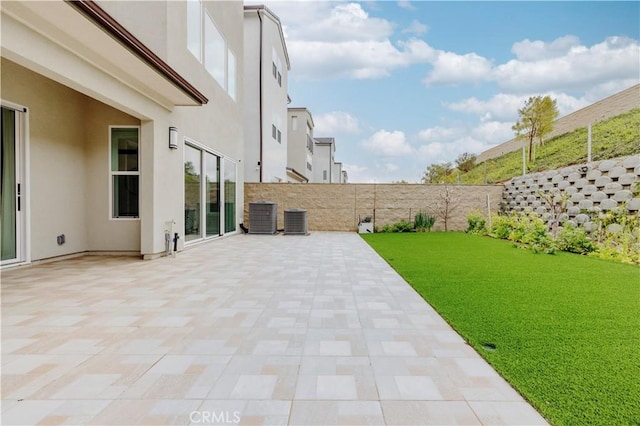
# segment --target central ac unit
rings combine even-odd
[[[289,209],[284,211],[284,233],[287,235],[308,235],[307,226],[307,211],[303,209]]]
[[[268,202],[262,201],[260,202],[253,202],[249,203],[249,234],[275,234],[277,231],[277,204],[273,202]]]

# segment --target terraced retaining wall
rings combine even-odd
[[[313,231],[353,231],[357,229],[358,218],[369,216],[375,219],[375,224],[379,229],[386,224],[392,224],[401,220],[412,221],[418,210],[432,211],[444,190],[444,185],[404,184],[311,184],[277,183],[245,183],[245,224],[248,224],[249,202],[264,201],[276,202],[278,206],[278,227],[283,228],[283,213],[285,209],[300,208],[307,210],[308,230]],[[493,213],[498,212],[502,199],[503,185],[483,185],[465,186],[449,185],[453,197],[459,200],[459,205],[452,213],[448,225],[449,230],[463,231],[467,226],[466,215],[475,209],[487,214],[487,204]],[[437,217],[434,230],[444,230],[442,219]]]
[[[640,179],[640,155],[571,166],[545,172],[541,172],[513,178],[504,185],[503,209],[509,211],[537,212],[546,220],[551,218],[550,208],[540,194],[556,194],[563,192],[570,196],[567,206],[567,211],[560,217],[561,221],[567,220],[574,225],[584,225],[588,230],[592,226],[589,213],[611,210],[625,203],[630,212],[640,211],[640,198],[633,196],[633,187]]]

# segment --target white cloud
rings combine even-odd
[[[418,134],[418,139],[427,142],[447,141],[451,141],[462,136],[464,133],[464,129],[459,127],[453,128],[449,128],[438,126],[422,130]]]
[[[428,85],[436,85],[440,84],[449,85],[472,82],[476,82],[484,80],[489,76],[493,65],[491,61],[474,53],[470,53],[462,55],[451,52],[438,51],[435,60],[432,61],[433,68],[424,79],[424,83]]]
[[[403,33],[408,33],[418,35],[422,35],[428,32],[428,26],[414,19],[409,26],[402,30]]]
[[[481,142],[485,145],[492,145],[501,143],[509,140],[514,137],[514,132],[512,129],[513,122],[487,121],[488,122],[483,122],[473,129],[471,133],[471,137]]]
[[[528,39],[513,44],[511,51],[515,54],[517,59],[524,62],[531,62],[564,56],[570,52],[574,48],[580,48],[580,42],[579,38],[571,35],[566,36],[560,37],[550,43],[538,40],[536,41],[531,41]]]
[[[516,121],[518,116],[517,110],[522,107],[527,97],[522,95],[515,95],[500,93],[492,97],[486,101],[480,100],[474,97],[468,98],[459,102],[445,104],[446,107],[452,110],[465,113],[478,115],[485,121],[495,120],[510,121]]]
[[[527,57],[527,61],[515,59],[498,66],[493,70],[491,78],[496,81],[500,88],[515,93],[550,91],[557,90],[587,90],[595,85],[611,81],[633,79],[637,81],[640,74],[640,45],[637,40],[621,37],[610,37],[601,42],[590,47],[573,45],[563,56],[556,56],[560,50],[552,48],[553,43],[547,46],[542,46],[534,55]],[[519,45],[515,51],[521,50]],[[532,62],[534,57],[539,59]]]
[[[399,7],[410,10],[414,10],[415,8],[411,3],[411,1],[405,0],[399,0],[397,3]]]
[[[361,132],[359,120],[346,112],[338,111],[334,111],[323,114],[320,114],[314,117],[314,121],[315,127],[313,132],[317,135],[357,134]]]
[[[380,130],[362,142],[362,146],[373,152],[387,156],[402,156],[411,154],[413,150],[406,140],[404,132],[398,131],[389,132],[385,130]]]
[[[314,79],[339,78],[366,79],[382,78],[389,75],[395,69],[409,65],[413,63],[423,61],[430,51],[429,47],[426,43],[416,40],[404,43],[398,49],[389,40],[381,41],[353,41],[333,43],[321,41],[291,41],[288,46],[296,76],[301,78]],[[311,56],[308,52],[315,52]]]
[[[518,115],[517,111],[524,106],[524,103],[529,96],[547,95],[556,100],[561,117],[586,106],[592,103],[582,98],[576,98],[565,93],[547,92],[543,93],[530,93],[519,95],[500,93],[485,101],[472,97],[459,102],[445,104],[446,107],[452,110],[465,113],[478,115],[483,122],[500,121],[507,122],[505,121],[514,122],[518,119]]]
[[[391,163],[386,163],[384,166],[385,170],[388,172],[393,172],[398,170],[399,168],[399,166],[395,164]]]
[[[347,170],[349,182],[353,183],[374,182],[374,177],[371,173],[368,167],[356,164],[343,163],[343,170]]]

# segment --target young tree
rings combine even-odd
[[[533,157],[533,146],[535,141],[542,145],[544,138],[553,128],[553,121],[558,117],[559,113],[557,107],[556,100],[552,99],[548,96],[538,96],[534,97],[530,97],[525,103],[524,107],[518,110],[519,119],[512,127],[518,138],[523,137],[527,138],[529,146],[529,162],[531,162]]]
[[[444,224],[445,232],[448,231],[448,223],[451,218],[452,214],[460,205],[460,198],[454,194],[454,191],[449,186],[445,184],[443,190],[438,195],[433,207],[434,214],[442,220]]]
[[[448,162],[443,164],[433,164],[428,166],[422,178],[422,182],[426,184],[436,184],[440,183],[447,182],[453,174],[454,169],[453,169],[451,164],[452,163]]]
[[[475,154],[471,154],[467,152],[464,152],[458,156],[458,157],[455,161],[457,168],[462,172],[467,172],[471,170],[475,165],[476,158],[477,158]]]

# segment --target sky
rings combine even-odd
[[[513,138],[512,126],[518,118],[517,111],[529,96],[548,95],[556,100],[561,117],[638,83],[640,78],[640,2],[596,2],[446,1],[263,1],[281,19],[291,64],[288,87],[292,107],[307,107],[314,117],[314,137],[336,137],[336,161],[342,162],[351,182],[419,182],[427,166],[434,163],[453,162],[463,152],[478,153]]]

